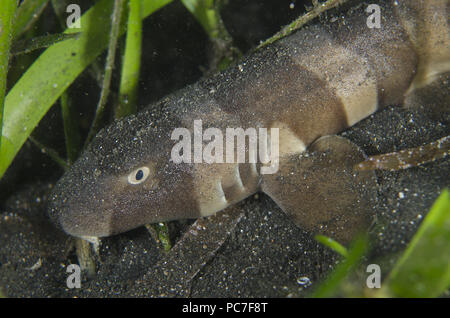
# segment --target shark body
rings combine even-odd
[[[369,3],[364,2],[339,19],[309,26],[254,53],[235,66],[210,78],[202,80],[165,98],[135,115],[119,120],[102,130],[55,187],[50,200],[49,215],[69,234],[80,237],[103,237],[123,232],[148,223],[211,215],[259,191],[266,193],[299,225],[314,232],[324,233],[345,242],[367,223],[367,212],[374,199],[368,190],[375,181],[373,172],[353,173],[351,167],[366,158],[360,149],[342,138],[334,136],[385,106],[401,104],[407,94],[432,82],[439,75],[450,71],[449,1],[444,0],[375,1],[381,9],[381,28],[371,28],[367,24]],[[202,121],[204,131],[210,127],[225,132],[227,128],[278,129],[278,166],[275,174],[261,174],[261,168],[266,164],[259,162],[213,163],[204,162],[178,163],[171,160],[171,153],[177,142],[173,137],[174,129],[183,127],[195,135],[193,124],[197,119]],[[244,152],[248,155],[250,149],[246,146]]]

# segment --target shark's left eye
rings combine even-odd
[[[128,182],[131,184],[139,184],[143,182],[148,178],[149,174],[150,171],[148,167],[143,166],[131,172],[128,176]]]

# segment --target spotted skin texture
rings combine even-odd
[[[211,215],[259,191],[267,192],[298,225],[315,232],[332,235],[346,241],[350,239],[356,224],[368,224],[363,220],[358,220],[358,213],[344,214],[345,209],[359,210],[353,203],[358,201],[367,208],[371,199],[364,196],[351,199],[351,195],[331,195],[328,204],[320,205],[316,198],[327,198],[321,184],[330,176],[334,183],[329,188],[335,194],[342,173],[342,186],[352,190],[350,165],[345,158],[365,159],[358,149],[332,137],[326,143],[334,154],[333,169],[327,172],[317,148],[327,152],[319,138],[341,132],[384,106],[401,103],[407,93],[429,84],[436,75],[450,70],[448,12],[449,2],[444,0],[370,1],[382,7],[382,28],[368,29],[366,8],[369,2],[364,2],[339,17],[308,26],[247,57],[237,65],[210,78],[204,79],[165,98],[135,115],[116,121],[101,131],[78,160],[56,185],[50,199],[49,214],[69,235],[103,237],[123,232],[148,223],[206,216]],[[243,163],[239,164],[174,163],[170,160],[171,150],[177,141],[170,139],[174,128],[185,127],[193,134],[193,121],[199,119],[203,121],[203,130],[213,127],[223,131],[227,128],[279,128],[280,168],[276,175],[259,175],[260,164]],[[128,183],[130,173],[135,173],[139,167],[148,167],[149,174],[141,184]],[[301,158],[309,146],[319,162],[317,170],[310,159]],[[373,175],[355,176],[355,184],[363,185],[373,179]],[[305,208],[295,209],[305,201],[308,209],[314,210],[313,202],[318,202],[317,209],[309,215]],[[329,213],[330,206],[342,206],[335,216]],[[332,197],[347,204],[332,204]],[[302,167],[302,159],[310,167],[306,172]],[[306,186],[300,197],[295,193]],[[292,177],[293,169],[302,174]]]

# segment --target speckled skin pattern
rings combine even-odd
[[[312,210],[321,187],[320,180],[331,180],[335,189],[339,188],[340,173],[335,172],[319,177],[306,178],[300,155],[312,144],[314,150],[323,149],[323,140],[317,145],[318,138],[339,133],[384,106],[402,103],[406,95],[415,89],[428,85],[438,74],[450,71],[450,58],[448,16],[449,2],[444,0],[418,0],[414,1],[371,1],[379,4],[382,9],[382,28],[368,28],[365,2],[343,16],[306,27],[242,60],[239,64],[210,78],[202,80],[165,98],[135,115],[116,121],[101,131],[55,187],[50,200],[49,214],[68,234],[81,237],[88,236],[102,237],[123,232],[148,223],[210,215],[259,191],[264,191],[298,224],[314,231],[326,225],[333,229],[331,233],[346,232],[360,221],[333,224],[336,216],[321,214],[327,206],[310,215],[300,205]],[[192,130],[193,121],[202,119],[204,129],[212,127],[224,130],[228,127],[280,128],[280,169],[276,175],[260,175],[252,164],[176,164],[170,161],[171,150],[176,142],[170,138],[174,128],[185,127]],[[335,154],[335,166],[359,151],[356,147],[341,141],[332,142],[329,138],[327,145]],[[149,175],[145,182],[135,185],[128,183],[128,175],[140,167],[149,167]],[[308,184],[315,181],[316,190],[299,195],[292,191]],[[293,170],[302,171],[303,176],[290,177]],[[358,200],[343,193],[343,201]],[[352,157],[356,160],[363,158],[364,153]],[[345,188],[352,181],[343,181]],[[364,184],[372,177],[367,175]],[[312,161],[310,172],[315,169]],[[354,192],[350,187],[346,193]]]

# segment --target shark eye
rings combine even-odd
[[[133,185],[142,183],[143,182],[148,178],[150,170],[148,169],[150,168],[143,166],[145,167],[141,167],[131,172],[128,176],[128,182]]]

